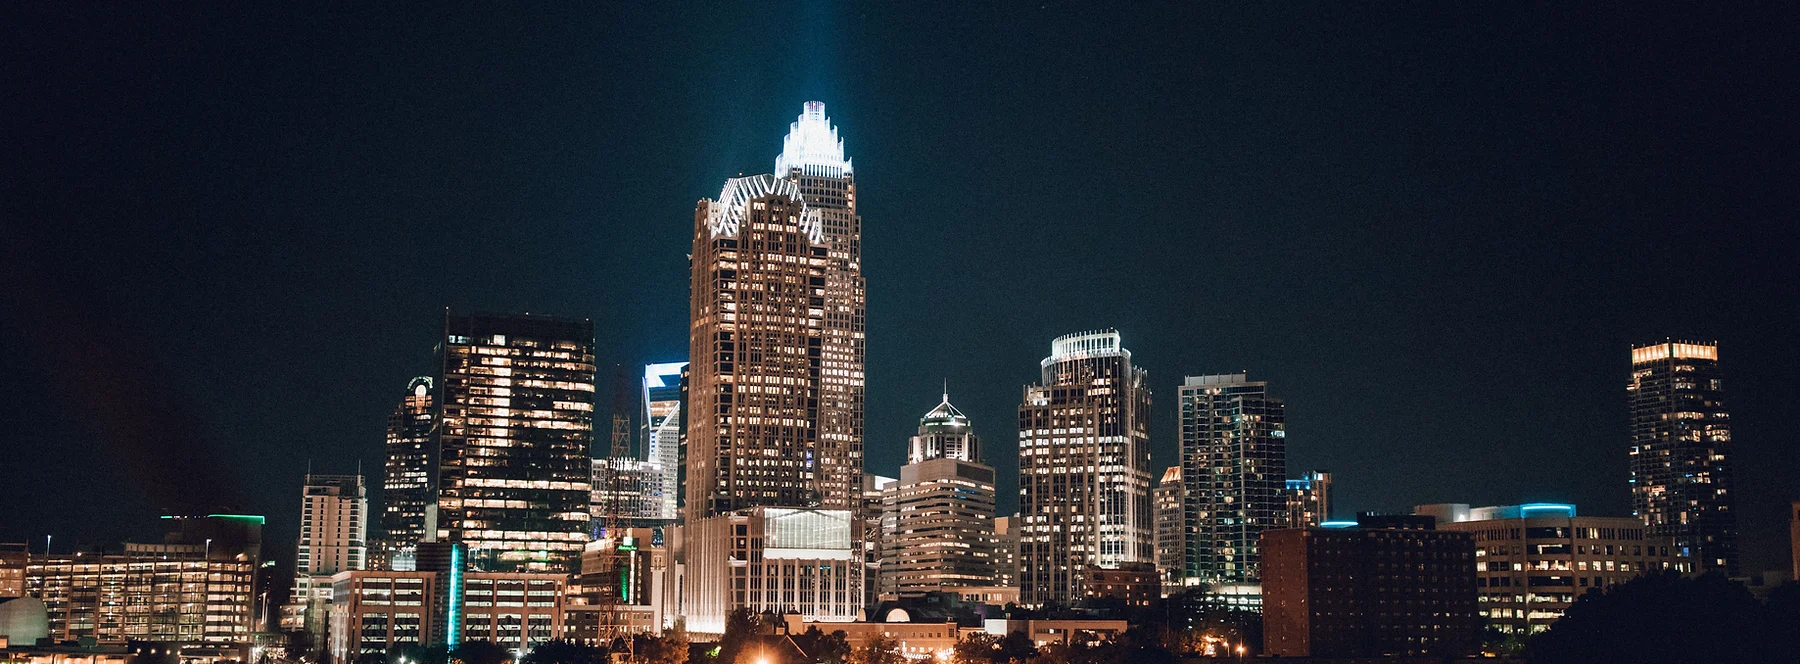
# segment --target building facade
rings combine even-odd
[[[382,492],[381,538],[372,554],[374,558],[368,568],[393,569],[397,558],[405,559],[400,567],[410,567],[411,556],[418,543],[427,536],[427,513],[436,511],[436,496],[432,485],[434,449],[433,434],[437,421],[433,390],[434,380],[427,375],[413,378],[386,424],[386,458]]]
[[[696,207],[692,254],[683,550],[678,556],[687,569],[683,611],[690,632],[721,633],[728,611],[748,605],[777,609],[787,600],[733,583],[803,583],[808,600],[797,604],[810,619],[852,620],[865,595],[862,502],[864,291],[860,267],[860,227],[850,163],[820,103],[810,101],[788,136],[773,174],[731,178],[716,200],[702,200]],[[844,541],[805,539],[807,547],[772,546],[780,564],[749,563],[736,557],[770,541],[793,543],[800,535],[762,530],[799,523],[832,524],[820,537],[845,537]]]
[[[1248,380],[1246,373],[1187,377],[1180,389],[1180,442],[1183,481],[1187,484],[1185,518],[1191,537],[1182,576],[1210,584],[1252,584],[1259,579],[1259,539],[1261,531],[1286,526],[1288,515],[1286,488],[1284,402],[1271,396],[1265,382]]]
[[[330,600],[332,575],[342,571],[365,569],[367,556],[366,535],[368,508],[363,479],[360,475],[325,475],[308,473],[303,484],[299,536],[297,544],[294,582],[289,606],[284,608],[282,626],[284,631],[302,630],[322,637],[326,632],[326,606]]]
[[[1304,528],[1309,527],[1318,527],[1330,519],[1332,483],[1332,476],[1328,471],[1307,471],[1299,479],[1290,479],[1286,481],[1285,495],[1287,508],[1287,517],[1283,523],[1284,527]]]
[[[384,654],[398,646],[458,644],[467,641],[489,641],[505,649],[525,651],[537,644],[563,638],[567,575],[562,574],[422,571],[353,571],[334,574],[328,647],[335,662],[352,662],[364,654]]]
[[[25,567],[25,594],[45,602],[50,638],[57,642],[90,638],[102,644],[123,644],[129,641],[174,641],[192,644],[247,645],[254,630],[256,573],[260,565],[262,516],[212,515],[203,517],[165,517],[170,532],[162,543],[125,543],[122,552],[81,552],[33,557]]]
[[[1086,596],[1090,568],[1118,569],[1130,563],[1154,564],[1154,530],[1150,490],[1148,422],[1151,396],[1146,371],[1134,365],[1116,330],[1070,334],[1053,340],[1051,354],[1040,363],[1042,384],[1026,387],[1019,411],[1019,478],[1021,509],[1019,564],[1021,603],[1028,605],[1070,604]]]
[[[1632,347],[1632,371],[1628,388],[1631,424],[1630,481],[1634,512],[1655,535],[1672,537],[1677,546],[1688,549],[1699,568],[1738,575],[1737,530],[1731,466],[1731,431],[1716,343],[1668,341]]]
[[[682,395],[679,378],[687,362],[646,364],[643,380],[644,426],[643,437],[646,461],[655,469],[654,481],[647,489],[656,520],[666,523],[674,522],[678,517],[680,487],[680,443],[685,428],[682,419]]]
[[[1606,588],[1647,573],[1671,570],[1686,573],[1693,571],[1692,561],[1667,537],[1652,536],[1642,522],[1632,517],[1579,517],[1573,504],[1534,503],[1521,505],[1470,508],[1466,503],[1416,506],[1415,513],[1435,517],[1438,530],[1469,533],[1474,539],[1479,613],[1489,625],[1505,632],[1526,635],[1542,631],[1561,616],[1577,598],[1591,588]]]
[[[1355,528],[1270,529],[1262,532],[1262,571],[1264,656],[1295,657],[1460,657],[1472,654],[1479,645],[1474,542],[1469,533],[1435,530],[1429,517],[1419,517],[1417,521],[1391,517],[1378,520],[1361,519]]]
[[[438,456],[436,487],[435,539],[466,544],[473,568],[485,571],[574,571],[589,535],[592,471],[589,452],[593,438],[594,342],[592,322],[535,315],[447,315],[441,354],[442,415],[434,434]]]
[[[1184,515],[1186,491],[1179,465],[1166,468],[1154,491],[1155,517],[1156,563],[1163,592],[1167,594],[1185,585],[1184,567],[1187,550],[1187,538]]]
[[[999,516],[994,519],[994,539],[997,552],[996,565],[996,585],[1002,587],[1019,588],[1018,553],[1020,544],[1018,527],[1021,521],[1020,516],[1016,513],[1009,516]]]
[[[883,492],[881,592],[907,595],[959,588],[996,586],[997,554],[994,533],[995,492],[993,467],[980,463],[978,438],[973,432],[968,418],[949,403],[946,393],[940,403],[921,418],[917,434],[910,439],[909,463],[901,468],[901,479]]]

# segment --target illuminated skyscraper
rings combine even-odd
[[[1716,343],[1666,341],[1632,348],[1632,376],[1628,387],[1631,415],[1630,479],[1634,514],[1643,520],[1653,534],[1671,537],[1677,545],[1687,549],[1699,570],[1718,570],[1737,575],[1737,531],[1730,460],[1731,434]]]
[[[417,545],[426,535],[426,514],[436,509],[435,493],[431,485],[432,465],[432,434],[436,421],[432,390],[433,378],[422,376],[411,380],[404,395],[388,420],[386,435],[386,462],[382,496],[383,508],[380,523],[384,532],[371,561],[375,569],[391,569],[396,558],[410,559]],[[409,561],[401,565],[411,568]]]
[[[860,272],[860,228],[849,161],[819,102],[808,102],[776,161],[777,173],[728,179],[717,200],[700,200],[695,213],[691,273],[690,349],[684,555],[689,590],[683,600],[690,632],[722,633],[725,614],[736,608],[798,612],[810,620],[852,620],[863,606],[862,432],[863,284]]]
[[[952,588],[996,585],[997,557],[994,528],[995,492],[993,468],[980,462],[978,442],[967,417],[950,404],[947,396],[921,419],[917,433],[910,441],[909,463],[901,468],[901,479],[883,491],[884,517],[880,571],[883,592],[915,594]]]
[[[1180,439],[1184,481],[1187,486],[1186,519],[1191,530],[1185,575],[1210,584],[1251,584],[1259,580],[1259,541],[1262,530],[1285,527],[1288,516],[1286,489],[1284,403],[1268,394],[1267,383],[1248,380],[1246,374],[1187,376],[1180,390]]]
[[[795,183],[809,210],[817,211],[819,240],[826,250],[822,271],[825,282],[820,357],[818,424],[820,505],[832,509],[854,509],[863,471],[864,376],[865,356],[865,284],[860,265],[861,234],[852,164],[822,102],[812,101],[803,104],[803,112],[791,126],[775,165],[775,175]]]
[[[1287,518],[1282,527],[1302,528],[1307,527],[1318,527],[1326,520],[1330,519],[1332,487],[1332,475],[1328,472],[1314,470],[1303,474],[1301,478],[1287,480],[1285,493],[1288,513]]]
[[[647,497],[658,520],[673,522],[678,516],[680,485],[680,441],[684,428],[682,420],[680,375],[687,362],[646,365],[643,381],[643,401],[645,405],[644,435],[646,460],[656,470],[656,477]]]
[[[319,475],[308,473],[302,491],[302,509],[300,519],[300,536],[297,543],[294,584],[289,607],[284,610],[284,628],[301,629],[320,636],[325,634],[325,620],[331,593],[331,576],[339,572],[365,569],[366,557],[367,500],[362,475]]]
[[[1186,578],[1184,574],[1188,538],[1184,518],[1186,487],[1182,480],[1181,467],[1177,465],[1166,468],[1153,492],[1155,516],[1156,564],[1165,593],[1174,591],[1183,585]]]
[[[1149,417],[1151,396],[1146,371],[1133,365],[1115,330],[1066,335],[1053,340],[1051,355],[1041,362],[1042,384],[1026,387],[1019,413],[1021,520],[1019,527],[1019,576],[1021,604],[1072,603],[1088,595],[1086,584],[1094,568],[1114,570],[1153,565],[1155,559],[1149,464]]]
[[[442,416],[435,433],[439,455],[434,539],[465,544],[472,567],[486,571],[575,571],[588,538],[595,373],[592,322],[535,315],[487,315],[447,316],[441,354]]]

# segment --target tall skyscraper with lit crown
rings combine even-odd
[[[797,612],[811,620],[852,620],[862,607],[864,594],[861,540],[864,286],[860,270],[860,228],[850,161],[820,102],[807,102],[776,160],[776,173],[728,179],[717,200],[701,200],[696,207],[691,262],[690,359],[684,548],[688,582],[683,609],[689,631],[720,634],[727,613],[736,608]]]
[[[1731,433],[1717,344],[1668,340],[1632,348],[1632,373],[1628,387],[1631,420],[1630,479],[1634,514],[1643,520],[1653,535],[1672,537],[1677,546],[1688,549],[1698,569],[1723,571],[1735,576],[1738,571],[1737,533],[1731,465]]]
[[[1052,354],[1041,362],[1042,384],[1026,387],[1019,411],[1019,485],[1020,489],[1019,564],[1020,603],[1028,605],[1070,604],[1088,595],[1087,580],[1094,569],[1153,568],[1155,560],[1150,471],[1149,420],[1151,394],[1146,371],[1133,364],[1116,331],[1106,330],[1061,336],[1052,342]]]

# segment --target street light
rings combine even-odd
[[[1241,644],[1235,649],[1241,664],[1244,658],[1246,650],[1244,645]]]

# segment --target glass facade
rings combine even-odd
[[[1262,531],[1286,526],[1288,518],[1283,401],[1270,396],[1265,382],[1249,381],[1245,374],[1186,377],[1180,392],[1180,433],[1182,477],[1186,485],[1185,530],[1189,533],[1183,577],[1211,584],[1253,583],[1259,578],[1259,542]]]

